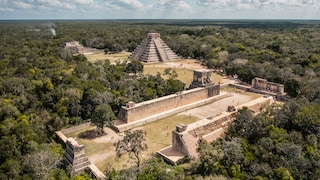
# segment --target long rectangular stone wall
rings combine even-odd
[[[219,94],[220,92],[220,86],[218,85],[208,87],[192,89],[187,91],[183,91],[183,92],[170,95],[152,100],[136,104],[132,107],[128,107],[124,106],[120,109],[120,111],[118,115],[118,119],[122,120],[128,123],[141,119],[173,109],[193,103]]]

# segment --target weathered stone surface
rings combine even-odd
[[[73,138],[68,138],[66,142],[66,151],[64,155],[64,161],[66,166],[71,166],[72,170],[72,175],[76,175],[84,171],[84,169],[88,167],[91,163],[90,162],[85,154],[84,146],[80,144]]]
[[[211,70],[203,69],[199,69],[201,70],[196,70],[194,71],[193,80],[191,84],[190,85],[189,89],[191,89],[199,87],[206,87],[214,85],[214,84],[211,77],[212,76],[212,72]]]
[[[155,99],[138,103],[133,106],[128,105],[122,106],[118,115],[118,119],[123,121],[127,123],[130,123],[150,116],[174,109],[180,107],[215,96],[220,94],[220,85],[215,85],[209,87],[199,88],[188,90],[177,94],[173,94]]]
[[[161,61],[163,62],[180,59],[179,58],[164,42],[160,37],[160,33],[148,33],[147,37],[132,53],[129,57],[129,59],[138,60],[145,62],[157,62]]]
[[[260,90],[267,91],[280,94],[284,94],[284,85],[276,83],[270,82],[265,79],[259,78],[254,78],[252,81],[252,88],[254,88]]]

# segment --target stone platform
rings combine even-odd
[[[228,95],[230,94],[222,92],[224,93],[220,93],[220,95],[217,95],[213,97],[199,101],[183,106],[176,108],[157,114],[141,119],[132,122],[126,123],[127,122],[121,120],[117,120],[115,121],[113,129],[119,132],[121,132],[149,123],[166,117],[171,116],[178,113],[194,108],[211,103],[215,101],[217,101],[230,96]]]

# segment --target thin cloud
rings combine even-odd
[[[149,18],[232,18],[236,19],[241,18],[283,18],[320,19],[320,0],[0,0],[0,18],[8,19],[13,18],[67,18],[65,19],[80,18],[90,19],[99,18]]]
[[[254,9],[258,7],[263,8],[278,8],[299,7],[304,7],[308,6],[314,8],[315,6],[318,7],[319,2],[316,0],[265,0],[197,0],[197,5],[199,6],[206,7],[211,8],[209,7],[224,8],[231,8],[235,7],[238,9]]]
[[[91,4],[92,5],[96,3],[92,0],[74,0],[74,2],[79,4],[90,5]]]
[[[159,10],[174,11],[178,10],[187,11],[192,11],[192,9],[191,5],[182,0],[162,0],[152,5],[153,10]]]
[[[117,9],[140,9],[144,7],[144,5],[138,0],[106,0],[107,5],[114,7],[117,7]]]
[[[13,3],[18,7],[24,9],[31,9],[32,7],[32,5],[21,1],[14,1]]]

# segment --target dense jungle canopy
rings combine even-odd
[[[84,55],[72,55],[72,51],[62,47],[63,43],[76,40],[85,46],[103,50],[107,53],[116,53],[122,51],[132,51],[139,45],[149,32],[159,32],[163,40],[178,54],[186,58],[194,58],[209,68],[218,69],[228,75],[237,75],[240,80],[249,83],[255,77],[265,78],[273,82],[283,83],[287,92],[293,99],[285,103],[283,107],[273,106],[261,115],[255,116],[245,109],[237,114],[235,123],[231,125],[225,137],[214,143],[199,142],[200,159],[187,166],[171,166],[165,163],[161,159],[153,158],[143,164],[140,173],[134,173],[128,169],[118,172],[111,170],[106,172],[110,178],[121,179],[128,177],[142,179],[186,179],[212,177],[242,179],[316,179],[320,177],[320,35],[320,21],[218,21],[202,20],[95,20],[89,21],[0,21],[0,169],[0,179],[68,179],[68,172],[59,168],[59,160],[63,152],[62,147],[54,142],[54,132],[59,129],[89,121],[95,111],[107,106],[116,115],[122,105],[129,101],[139,102],[166,95],[183,90],[185,85],[176,78],[163,79],[160,73],[155,76],[145,76],[141,74],[143,68],[139,62],[118,62],[114,64],[109,61],[93,63],[89,62]],[[73,178],[89,179],[87,174]]]

